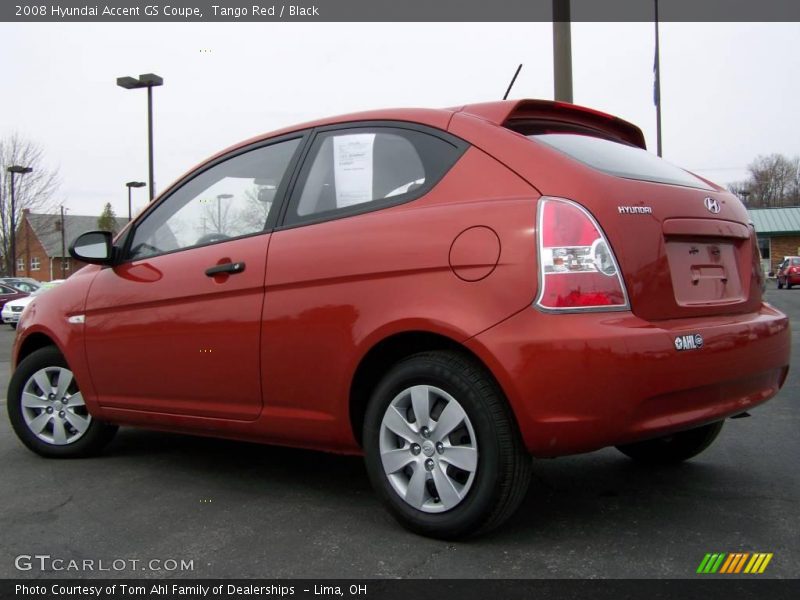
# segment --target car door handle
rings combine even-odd
[[[245,269],[245,262],[236,262],[234,263],[227,263],[213,266],[205,270],[205,276],[212,277],[222,274],[237,274],[243,272]]]

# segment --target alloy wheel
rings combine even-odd
[[[22,415],[27,426],[37,438],[49,444],[62,446],[74,443],[88,430],[92,419],[87,410],[81,393],[70,370],[59,366],[51,366],[36,371],[24,384],[21,401]]]
[[[415,385],[400,392],[387,407],[381,422],[379,437],[379,450],[384,472],[395,492],[411,507],[427,513],[438,513],[453,509],[465,499],[474,481],[478,464],[478,449],[476,435],[466,411],[455,398],[440,388],[428,385]]]

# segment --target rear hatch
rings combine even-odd
[[[527,161],[514,160],[516,169],[545,196],[563,197],[583,205],[597,220],[612,247],[625,283],[631,308],[636,315],[649,320],[732,314],[757,310],[760,305],[763,280],[755,236],[745,208],[731,193],[646,151],[641,131],[632,124],[602,113],[569,105],[539,101],[524,101],[511,108],[499,124],[527,138]],[[515,141],[517,153],[523,146]]]

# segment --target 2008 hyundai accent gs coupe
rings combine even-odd
[[[253,139],[215,156],[175,183],[114,240],[105,232],[87,232],[72,244],[71,255],[90,264],[53,291],[34,300],[22,316],[14,348],[8,412],[16,433],[31,450],[52,458],[98,453],[120,424],[364,455],[373,487],[396,518],[415,532],[446,538],[464,537],[499,525],[519,506],[529,483],[530,456],[553,457],[614,445],[633,459],[657,463],[681,461],[698,454],[714,440],[725,420],[774,397],[788,374],[790,339],[787,317],[762,301],[763,282],[755,235],[743,206],[730,192],[647,153],[642,132],[630,123],[589,109],[545,100],[491,102],[444,110],[384,110],[324,120]]]

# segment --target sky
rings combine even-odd
[[[553,99],[552,26],[548,23],[350,23],[1,23],[2,88],[0,94],[0,137],[15,132],[43,147],[48,166],[59,170],[62,183],[55,198],[74,214],[99,214],[108,201],[119,216],[127,215],[127,180],[147,180],[146,91],[117,88],[116,77],[153,72],[164,78],[164,86],[154,90],[155,184],[157,193],[209,156],[246,138],[316,118],[362,110],[391,107],[446,107],[501,98],[519,62],[525,64],[510,97]],[[722,184],[745,179],[748,164],[759,154],[800,155],[800,121],[797,108],[800,95],[800,23],[662,23],[661,34],[663,158]],[[574,102],[614,114],[642,127],[651,152],[656,148],[656,115],[653,100],[654,27],[652,23],[572,23]],[[146,204],[147,189],[134,190],[134,212]]]

